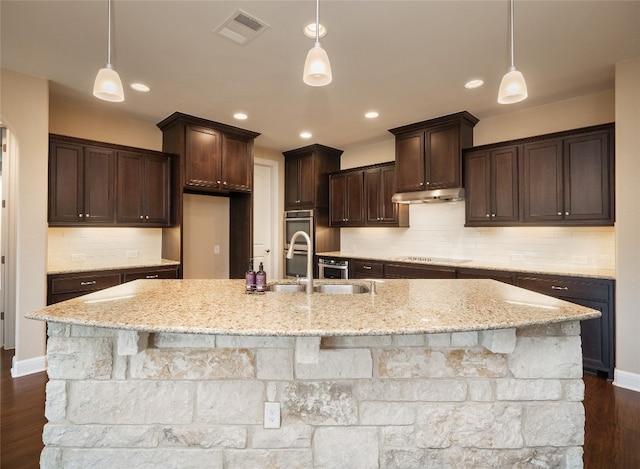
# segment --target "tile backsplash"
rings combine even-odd
[[[162,245],[162,228],[125,228],[113,227],[105,228],[85,227],[77,228],[48,228],[48,265],[81,265],[94,266],[124,265],[131,263],[157,262],[161,259]]]
[[[586,267],[615,268],[615,232],[613,227],[512,227],[478,228],[464,227],[465,215],[465,202],[410,205],[410,228],[341,228],[341,251],[361,255],[372,254],[394,256],[408,255],[442,257],[515,264],[554,265],[581,265]]]

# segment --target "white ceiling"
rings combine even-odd
[[[315,18],[315,1],[154,1],[114,0],[112,61],[125,86],[126,100],[122,103],[101,102],[91,96],[94,77],[107,59],[107,1],[1,0],[1,67],[51,80],[51,93],[87,100],[97,106],[116,108],[156,124],[175,110],[262,133],[255,144],[282,151],[316,142],[341,149],[390,137],[387,129],[463,110],[483,118],[614,88],[614,63],[640,56],[640,1],[515,1],[515,62],[527,81],[530,97],[522,103],[501,106],[496,102],[499,82],[509,65],[508,33],[509,1],[375,1],[320,0],[320,19],[330,32],[321,42],[332,62],[333,83],[316,89],[302,83],[302,69],[307,51],[314,42],[301,34],[302,27]],[[265,22],[271,27],[248,44],[241,47],[213,31],[239,8]],[[127,87],[136,80],[150,85],[151,93],[142,94]],[[481,89],[466,90],[463,83],[475,77],[486,81]],[[235,121],[231,115],[238,110],[249,114],[248,121]],[[366,121],[364,112],[377,109],[381,117]],[[303,129],[313,132],[313,139],[303,141],[298,135]]]

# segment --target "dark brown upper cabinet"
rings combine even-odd
[[[89,224],[102,225],[110,225],[115,223],[115,172],[116,162],[114,150],[59,136],[50,136],[48,221],[51,226],[85,225]]]
[[[395,162],[390,162],[339,171],[330,175],[330,226],[341,227],[374,227],[378,226],[395,227],[409,227],[408,212],[408,204],[401,205],[392,203],[391,199],[395,191]]]
[[[521,160],[522,221],[526,223],[539,224],[614,225],[614,176],[613,125],[606,128],[602,127],[578,130],[559,137],[523,144]]]
[[[466,200],[466,226],[565,225],[613,225],[615,217],[614,144],[614,123],[595,126],[476,147],[465,151],[464,164]]]
[[[181,171],[184,190],[189,192],[221,194],[236,192],[251,192],[253,183],[253,143],[258,133],[176,112],[157,124],[163,132],[163,148],[171,148],[171,151],[181,155]]]
[[[519,215],[518,192],[518,146],[509,146],[502,148],[467,152],[464,156],[466,207],[466,226],[479,226],[500,224],[517,223]]]
[[[49,213],[48,218],[50,226],[86,226],[90,224],[98,226],[169,226],[171,222],[170,210],[172,193],[171,188],[171,155],[159,152],[51,134],[50,139],[49,170]]]
[[[345,171],[335,174],[329,175],[329,196],[330,200],[329,221],[330,226],[342,227],[343,226],[363,226],[365,210],[364,207],[364,178],[362,169],[353,171]]]
[[[464,111],[458,113],[408,125],[388,130],[396,137],[395,169],[396,173],[396,192],[405,192],[456,187],[462,187],[462,149],[473,146],[473,128],[479,120],[468,112]]]
[[[116,219],[119,224],[140,225],[163,227],[170,225],[170,159],[165,156],[148,155],[131,152],[118,152],[117,159],[117,202]]]
[[[376,165],[364,170],[366,222],[366,226],[384,226],[405,227],[409,227],[409,207],[405,204],[396,204],[391,201],[393,195],[396,191],[396,182],[395,163],[392,162],[380,165]]]
[[[285,210],[308,209],[322,208],[329,209],[329,173],[339,170],[342,151],[317,144],[284,152],[285,162]]]

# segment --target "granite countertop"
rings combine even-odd
[[[393,261],[407,263],[414,263],[428,265],[489,270],[507,271],[537,274],[558,275],[615,280],[615,269],[593,267],[573,264],[569,265],[556,265],[516,262],[501,262],[466,260],[459,262],[441,262],[435,261],[431,262],[419,261],[414,261],[406,259],[407,256],[388,256],[377,254],[360,254],[338,251],[317,253],[315,254],[321,256],[352,259],[358,259],[375,260],[387,262]]]
[[[492,280],[459,280],[380,280],[376,282],[377,294],[342,295],[268,292],[264,294],[245,294],[245,280],[138,280],[46,307],[28,314],[27,318],[53,322],[138,331],[207,334],[275,336],[347,336],[434,333],[515,328],[600,317],[598,311]],[[345,283],[340,281],[322,280],[314,283]],[[368,281],[350,281],[355,284],[370,285]]]
[[[87,261],[80,262],[70,261],[66,263],[49,264],[47,270],[47,274],[58,274],[75,273],[99,271],[136,268],[169,266],[180,265],[180,261],[161,259],[154,261],[135,259],[129,259],[127,260],[118,260],[111,262],[106,262],[102,261],[98,263]]]

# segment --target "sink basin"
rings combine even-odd
[[[369,292],[369,288],[361,285],[349,284],[324,284],[320,285],[315,285],[314,291],[318,293],[331,294],[360,294]]]
[[[287,293],[294,292],[305,292],[305,285],[301,284],[272,284],[267,287],[267,291],[276,292],[283,292]]]
[[[370,291],[368,287],[355,284],[322,284],[314,286],[314,293],[333,294],[358,294],[367,293]],[[267,291],[272,292],[288,293],[305,292],[306,285],[302,284],[272,284],[267,287]]]

